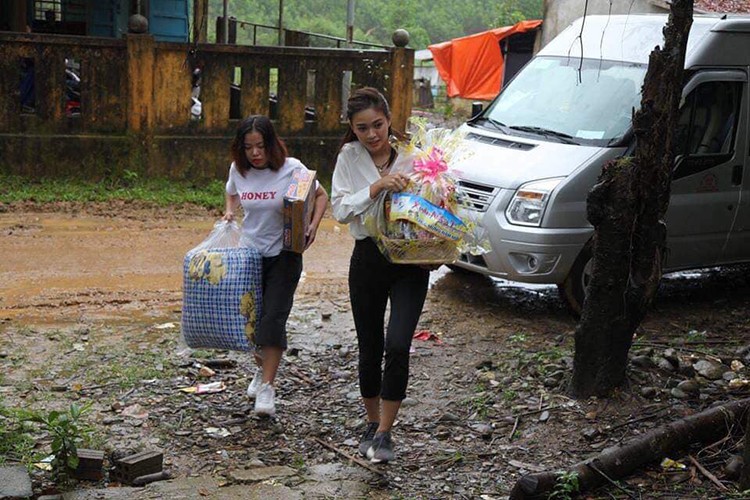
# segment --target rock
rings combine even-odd
[[[445,413],[444,413],[439,417],[438,422],[456,422],[460,420],[460,417],[454,414],[447,412]]]
[[[702,376],[711,380],[717,380],[722,378],[724,372],[729,371],[729,368],[720,363],[708,360],[700,360],[693,364],[693,368]]]
[[[670,372],[674,372],[676,369],[675,365],[667,359],[665,358],[659,358],[657,362],[657,366],[662,370]]]
[[[539,417],[539,421],[541,422],[545,422],[549,419],[550,415],[550,412],[546,410],[544,411],[543,411]]]
[[[658,394],[658,390],[654,387],[646,386],[647,387],[642,387],[640,392],[642,396],[649,399],[653,398]]]
[[[415,399],[410,397],[408,397],[401,401],[401,406],[405,408],[413,407],[417,405],[418,403],[419,402]]]
[[[552,377],[548,377],[544,379],[543,384],[545,387],[550,388],[556,387],[559,384],[560,380]]]
[[[725,470],[726,478],[730,480],[735,480],[739,478],[744,462],[743,458],[738,455],[732,455],[727,461],[725,466]]]
[[[740,378],[738,374],[733,371],[729,371],[722,374],[723,381],[724,380],[728,382],[739,378]]]
[[[471,430],[479,434],[483,437],[488,437],[492,435],[493,430],[491,426],[487,424],[481,423],[474,423],[469,426]]]
[[[643,355],[632,358],[631,363],[635,366],[645,369],[651,369],[656,367],[656,363],[648,356]]]
[[[679,357],[676,350],[673,348],[669,348],[664,350],[664,352],[662,356],[663,357],[673,363],[675,366],[679,364]]]
[[[584,430],[582,434],[585,439],[589,441],[592,441],[601,435],[598,429],[594,428],[589,428],[585,430]]]
[[[24,466],[4,466],[0,467],[0,498],[27,498],[31,497],[33,493],[31,480],[29,474]]]
[[[697,381],[693,379],[689,379],[683,381],[678,384],[676,388],[686,393],[694,394],[699,393],[700,387]]]
[[[684,391],[677,387],[671,389],[670,394],[674,397],[678,399],[684,399],[688,398],[688,394]]]

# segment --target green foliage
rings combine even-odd
[[[552,493],[550,494],[549,499],[562,500],[571,500],[574,494],[580,490],[578,474],[573,471],[561,472],[557,478],[555,487]]]
[[[63,201],[72,202],[104,202],[116,200],[149,202],[159,206],[179,205],[185,203],[191,203],[213,209],[222,209],[224,202],[224,182],[219,180],[208,181],[201,184],[185,181],[178,181],[163,179],[148,179],[140,177],[137,172],[127,171],[123,176],[99,182],[76,179],[57,179],[53,182],[16,176],[0,175],[0,198],[6,203],[25,201],[47,203]]]
[[[11,460],[27,464],[30,464],[33,460],[34,439],[30,435],[31,430],[28,423],[20,419],[16,410],[11,409],[0,406],[0,465],[4,465],[7,460]]]
[[[403,28],[410,32],[410,48],[421,49],[432,44],[510,24],[526,19],[541,19],[543,12],[543,0],[465,0],[459,4],[451,0],[414,0],[410,1],[356,0],[354,18],[354,40],[392,46],[391,36],[396,29]],[[286,0],[284,4],[283,23],[285,28],[344,38],[346,34],[347,1],[332,2],[328,0]],[[279,18],[279,0],[231,0],[228,6],[229,15],[249,23],[277,26]],[[223,0],[209,0],[209,39],[213,41],[216,19],[223,14]],[[275,44],[278,36],[274,30],[260,28],[256,30],[257,44]],[[253,28],[238,26],[238,43],[252,44]]]
[[[34,410],[17,410],[23,420],[37,424],[52,437],[51,452],[54,457],[52,463],[53,475],[58,482],[66,482],[70,477],[70,473],[76,469],[78,465],[77,447],[93,430],[82,421],[82,417],[91,410],[92,403],[90,402],[82,406],[74,403],[65,411],[52,410],[46,413]]]

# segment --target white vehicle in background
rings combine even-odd
[[[592,228],[586,218],[586,196],[607,161],[632,153],[635,144],[631,128],[631,110],[640,106],[640,90],[647,68],[649,54],[656,45],[663,45],[662,30],[667,21],[667,15],[633,15],[625,16],[590,16],[576,21],[541,50],[485,109],[462,126],[473,154],[456,168],[461,172],[460,184],[488,233],[493,250],[482,256],[463,255],[454,267],[519,282],[558,285],[561,295],[574,312],[581,310],[590,269]],[[687,47],[685,83],[677,136],[678,146],[667,218],[669,252],[664,261],[664,272],[750,261],[750,159],[748,74],[750,70],[750,18],[695,16]]]

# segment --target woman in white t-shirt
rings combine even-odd
[[[395,192],[403,190],[409,181],[397,164],[409,160],[390,145],[391,116],[387,100],[374,88],[364,87],[353,92],[347,103],[347,117],[350,125],[338,155],[332,181],[332,202],[334,218],[343,223],[348,223],[350,232],[356,241],[349,268],[349,286],[351,303],[359,347],[359,383],[368,422],[359,445],[359,453],[376,463],[392,461],[395,457],[390,432],[406,392],[409,369],[409,352],[413,335],[423,308],[428,286],[429,269],[423,266],[391,263],[383,256],[363,223],[363,216],[383,191]],[[386,305],[390,299],[390,315],[387,329],[384,334]]]
[[[262,279],[263,301],[259,325],[255,333],[255,359],[258,367],[247,391],[248,396],[255,399],[255,414],[270,416],[275,415],[275,391],[273,386],[282,355],[287,346],[286,323],[293,304],[293,298],[302,270],[302,254],[283,250],[283,197],[296,171],[307,168],[298,160],[287,156],[286,146],[276,133],[271,121],[266,116],[256,115],[243,120],[238,127],[231,149],[234,162],[230,167],[226,189],[225,220],[232,221],[235,217],[235,209],[241,204],[244,214],[242,225],[243,237],[259,250],[262,256]],[[312,244],[327,204],[327,193],[317,182],[312,219],[306,235],[306,249]]]

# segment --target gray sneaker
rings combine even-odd
[[[373,439],[372,444],[367,451],[367,458],[369,458],[372,463],[385,463],[394,460],[395,456],[393,449],[390,432],[386,431],[387,432],[380,432],[376,433]]]
[[[365,457],[367,456],[367,452],[370,447],[371,446],[378,427],[380,422],[368,422],[365,430],[361,438],[359,446],[359,452],[361,456]]]

